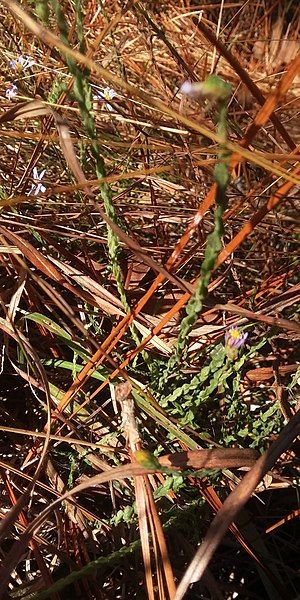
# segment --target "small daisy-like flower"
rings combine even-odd
[[[238,357],[238,350],[243,347],[245,343],[249,333],[240,331],[238,327],[234,325],[225,333],[225,351],[228,357],[233,359]]]
[[[112,106],[108,101],[111,100],[117,96],[117,93],[112,88],[106,87],[93,96],[93,101],[98,101],[105,102],[105,104],[107,108],[110,112],[114,110]]]
[[[15,71],[19,73],[21,73],[26,70],[33,66],[36,62],[29,56],[24,55],[20,55],[18,58],[11,61],[9,63],[10,68]]]
[[[40,192],[43,193],[46,191],[46,188],[41,182],[45,174],[46,170],[44,168],[39,174],[36,167],[34,167],[33,170],[33,178],[34,182],[31,187],[30,191],[27,193],[30,195],[38,195]]]
[[[8,88],[6,90],[5,95],[8,100],[12,100],[18,93],[18,89],[16,85],[12,83],[10,83]]]
[[[234,325],[225,333],[225,342],[228,346],[237,348],[238,349],[242,347],[245,343],[246,340],[248,336],[248,332],[241,332],[238,328],[238,327]]]

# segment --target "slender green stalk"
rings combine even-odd
[[[35,0],[35,9],[38,17],[47,27],[49,24],[49,11],[48,0]]]
[[[219,157],[219,161],[215,168],[214,175],[217,186],[216,197],[216,207],[214,215],[214,231],[208,236],[204,259],[201,268],[200,277],[197,283],[195,291],[188,303],[186,309],[186,314],[181,323],[180,330],[175,351],[169,362],[168,371],[172,370],[177,363],[185,354],[188,341],[188,336],[197,320],[199,314],[203,306],[211,276],[216,264],[217,257],[222,247],[223,223],[222,217],[227,203],[226,192],[230,177],[229,170],[229,156],[226,147],[227,129],[228,100],[230,93],[230,86],[220,78],[211,74],[203,84],[194,84],[199,86],[199,92],[215,103],[219,112],[217,129],[222,141],[220,145]]]
[[[92,89],[88,79],[88,73],[81,71],[72,57],[65,57],[70,71],[74,78],[73,92],[79,107],[84,127],[89,137],[92,141],[91,150],[95,163],[95,168],[97,179],[105,178],[106,174],[104,161],[101,154],[101,149],[97,141],[95,122],[93,111],[93,98]],[[107,225],[108,245],[108,252],[119,295],[126,312],[130,312],[130,307],[128,303],[124,286],[123,276],[118,259],[119,247],[119,240],[117,236],[111,228]],[[113,203],[111,189],[108,184],[102,183],[99,187],[106,214],[115,222],[117,222],[117,217]],[[67,23],[59,1],[57,0],[51,0],[52,4],[57,20],[62,40],[65,44],[69,45]],[[81,51],[85,50],[81,5],[80,0],[75,0],[75,4],[77,23],[77,33],[80,45]],[[131,325],[131,334],[137,346],[140,342],[139,335],[134,325]]]

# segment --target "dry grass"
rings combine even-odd
[[[0,598],[171,598],[251,599],[297,598],[296,462],[299,421],[297,394],[299,323],[299,263],[297,258],[300,169],[300,69],[299,46],[300,12],[297,1],[151,2],[60,1],[68,27],[68,38],[60,39],[63,23],[53,1],[1,1],[0,225],[1,345],[0,445],[1,541]],[[188,338],[185,352],[179,363],[172,362],[185,309],[199,277],[208,235],[212,232],[216,187],[213,176],[221,142],[216,132],[216,107],[186,99],[179,91],[184,80],[202,81],[213,71],[232,85],[228,124],[231,173],[222,244],[203,307]],[[247,344],[233,362],[225,359],[224,332],[235,324],[248,333]],[[85,81],[90,81],[95,96],[108,87],[116,91],[112,99],[95,98],[89,107]],[[27,15],[36,16],[49,5],[49,23],[33,22]],[[11,65],[20,55],[33,58],[32,66]]]

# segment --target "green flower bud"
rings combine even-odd
[[[184,94],[196,99],[202,97],[204,97],[210,100],[217,102],[225,102],[230,97],[232,89],[230,84],[226,82],[221,78],[215,74],[211,74],[206,78],[204,82],[197,82],[195,83],[187,81],[182,85],[180,91]]]

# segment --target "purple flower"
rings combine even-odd
[[[245,343],[249,333],[240,331],[236,325],[231,326],[225,333],[225,349],[226,353],[229,358],[236,358],[238,354],[238,350],[243,347]]]
[[[16,85],[12,83],[10,83],[8,88],[6,90],[5,95],[8,100],[12,100],[18,93],[18,89]]]
[[[29,56],[24,55],[20,55],[18,58],[11,61],[9,63],[10,68],[15,71],[19,73],[20,73],[26,70],[35,64],[35,61]]]
[[[191,82],[187,80],[182,85],[179,91],[183,94],[190,97],[191,98],[198,98],[201,96],[202,92],[202,84],[197,82],[198,83]]]
[[[248,336],[248,332],[241,332],[236,325],[233,325],[225,334],[225,342],[227,346],[234,347],[239,349],[243,346]]]

